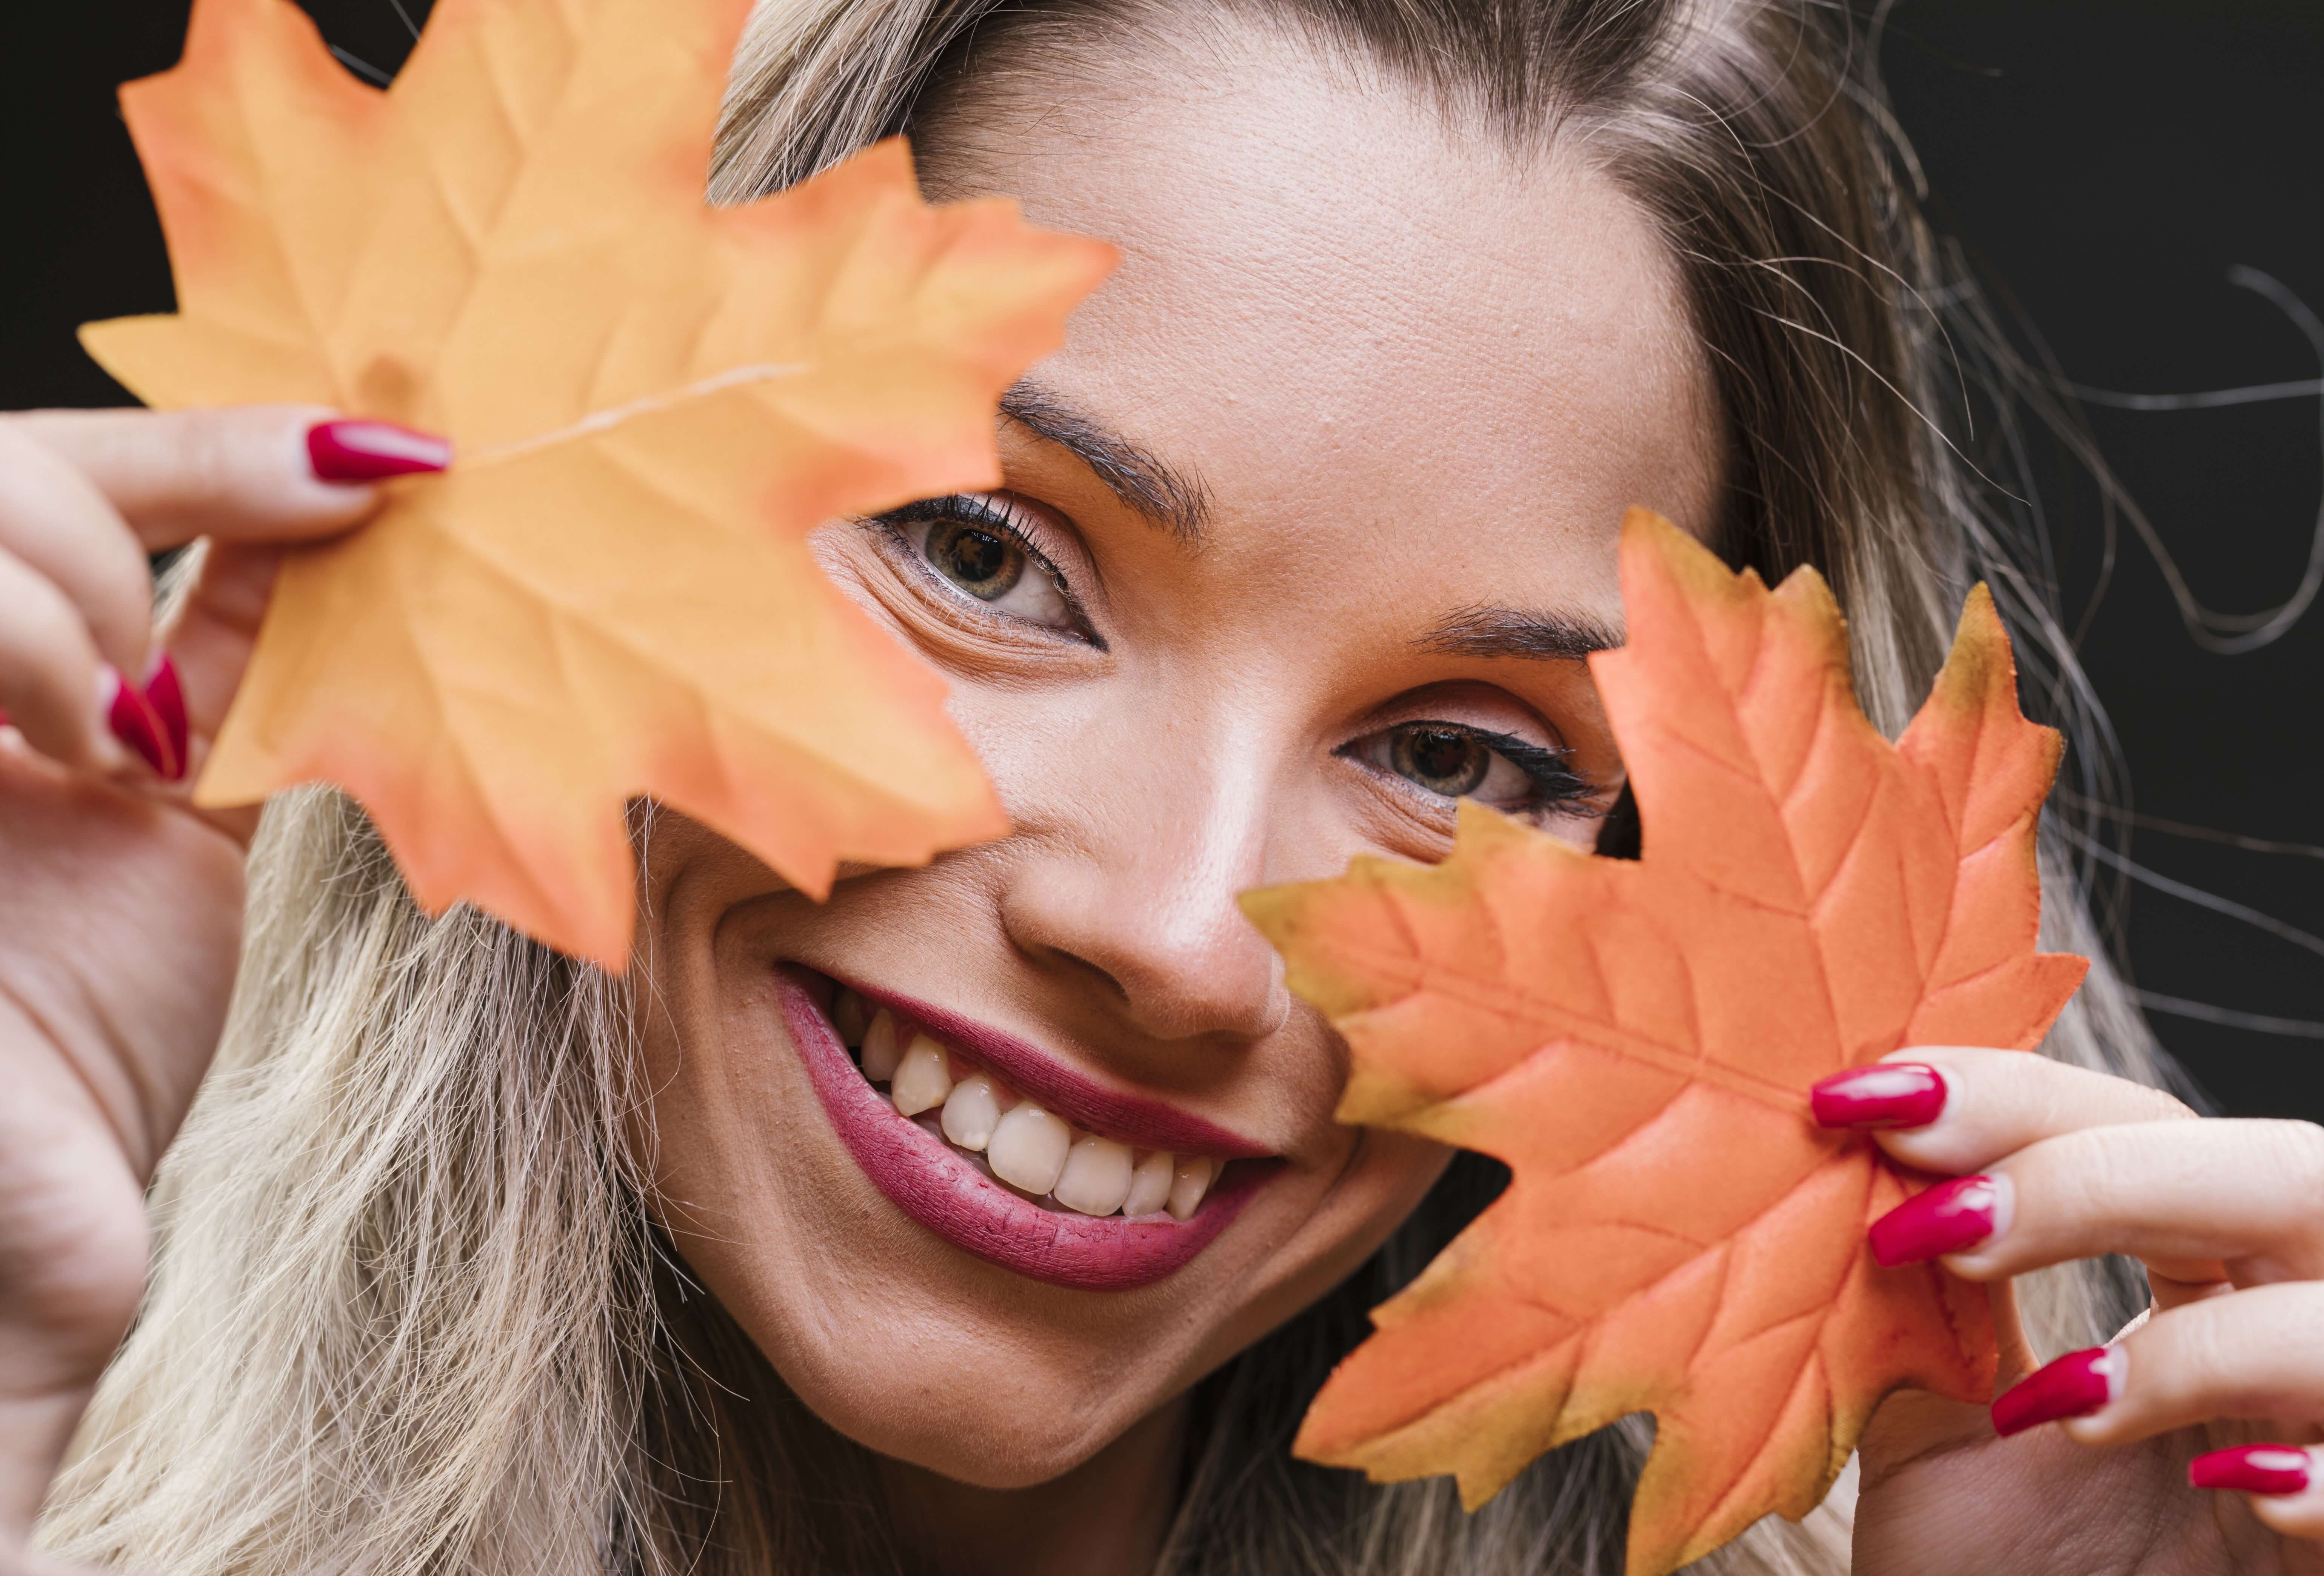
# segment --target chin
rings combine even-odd
[[[815,1359],[781,1365],[794,1393],[829,1427],[880,1454],[983,1489],[1016,1489],[1053,1482],[1080,1467],[1179,1389],[1168,1369],[1138,1375],[1085,1351],[1028,1352],[985,1344],[971,1331],[901,1330],[889,1323],[885,1332],[904,1336],[905,1361],[867,1360],[858,1352],[826,1350]]]
[[[1274,1257],[1305,1211],[1279,1185],[1301,1174],[1263,1147],[1192,1113],[1100,1081],[1061,1058],[928,1002],[792,963],[760,962],[745,975],[729,962],[654,1060],[655,1173],[659,1210],[687,1264],[807,1406],[834,1428],[877,1452],[981,1487],[1029,1486],[1066,1472],[1292,1308],[1296,1299],[1265,1294]]]
[[[792,951],[821,935],[825,911],[794,917],[777,910],[761,925],[731,926],[653,984],[669,1028],[647,1035],[657,1209],[687,1265],[803,1403],[836,1431],[881,1454],[980,1488],[1022,1488],[1059,1479],[1311,1301],[1360,1263],[1413,1204],[1442,1165],[1434,1146],[1335,1128],[1324,1101],[1255,1074],[1216,1107],[1232,1110],[1268,1142],[1111,1075],[1099,1046],[1058,1054],[917,988],[898,964],[900,933],[881,937],[875,969]]]

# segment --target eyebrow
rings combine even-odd
[[[1001,397],[1000,412],[1037,435],[1070,451],[1125,505],[1189,546],[1199,546],[1209,519],[1210,498],[1203,484],[1075,409],[1051,392],[1028,380],[1021,381]]]
[[[1200,546],[1209,521],[1210,497],[1203,483],[1114,431],[1028,378],[1003,393],[998,405],[1002,415],[1074,454],[1123,503],[1188,546]],[[1621,632],[1587,615],[1546,613],[1477,604],[1451,613],[1414,641],[1416,648],[1433,654],[1470,658],[1513,658],[1539,660],[1573,660],[1623,644]]]
[[[1618,648],[1624,642],[1620,631],[1588,615],[1546,613],[1479,604],[1453,611],[1414,641],[1416,648],[1433,654],[1471,658],[1510,658],[1574,661],[1597,651]]]

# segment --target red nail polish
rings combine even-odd
[[[1971,1247],[1995,1233],[2000,1203],[2000,1185],[1990,1176],[1975,1175],[1956,1179],[1931,1187],[1884,1215],[1869,1228],[1868,1240],[1876,1261],[1885,1268],[1923,1262]]]
[[[307,447],[313,473],[321,481],[365,482],[407,475],[444,471],[452,462],[452,446],[444,438],[382,421],[344,419],[317,424],[307,433]]]
[[[144,688],[144,697],[161,725],[163,734],[182,770],[189,748],[189,723],[182,688],[173,660],[167,652],[159,653]]]
[[[2306,1452],[2293,1447],[2262,1444],[2214,1451],[2192,1459],[2187,1471],[2191,1488],[2230,1490],[2267,1495],[2283,1495],[2303,1492],[2310,1482],[2310,1459]]]
[[[1923,1127],[1935,1120],[1944,1107],[1948,1092],[1943,1078],[1933,1067],[1920,1064],[1884,1063],[1850,1070],[1821,1080],[1810,1089],[1812,1111],[1817,1124],[1828,1128],[1889,1129]]]
[[[136,752],[160,778],[174,780],[182,774],[182,763],[171,748],[165,727],[141,689],[121,681],[116,672],[106,669],[112,696],[106,707],[107,726],[116,738]]]
[[[2006,1437],[2045,1423],[2088,1415],[2100,1409],[2118,1395],[2125,1369],[2124,1355],[2120,1348],[2098,1347],[2071,1353],[2052,1361],[1997,1398],[1990,1410],[1996,1433]]]

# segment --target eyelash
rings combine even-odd
[[[1567,764],[1571,751],[1543,747],[1516,737],[1483,730],[1474,730],[1477,738],[1502,754],[1526,777],[1541,797],[1541,807],[1567,809],[1592,799],[1599,791],[1596,783]]]
[[[867,522],[880,529],[899,554],[922,576],[941,585],[941,579],[922,559],[906,528],[941,521],[970,525],[1005,538],[1022,549],[1038,568],[1054,578],[1060,595],[1075,623],[1075,635],[1100,651],[1109,648],[1089,622],[1065,573],[1028,538],[1011,512],[973,494],[957,493],[917,501],[869,519]],[[1005,613],[973,609],[966,598],[946,591],[945,604],[979,618],[1022,623]]]
[[[1592,815],[1603,813],[1591,805],[1600,790],[1596,783],[1567,764],[1571,751],[1539,745],[1516,736],[1471,725],[1433,719],[1412,719],[1383,731],[1389,734],[1417,727],[1462,733],[1499,753],[1527,779],[1538,798],[1534,803],[1515,807],[1513,814],[1530,816],[1556,812],[1571,815]],[[1360,760],[1359,751],[1367,740],[1356,740],[1334,752],[1344,758]],[[1428,790],[1392,772],[1388,774],[1416,792],[1428,794]]]
[[[1030,539],[1011,512],[974,494],[957,493],[918,501],[867,519],[918,575],[941,585],[941,578],[923,561],[908,528],[943,521],[964,524],[1006,538],[1056,582],[1058,593],[1074,621],[1078,637],[1101,651],[1107,644],[1089,624],[1065,572]],[[1390,734],[1422,727],[1464,734],[1500,755],[1526,779],[1536,796],[1533,803],[1510,807],[1517,815],[1591,814],[1599,786],[1567,764],[1570,752],[1493,730],[1434,719],[1412,719],[1384,731]],[[945,604],[966,616],[1019,623],[1024,622],[998,612],[976,613],[964,595],[946,593]],[[1363,740],[1357,740],[1334,753],[1357,760]],[[1390,772],[1413,791],[1426,794],[1430,790]]]

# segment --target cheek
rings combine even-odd
[[[653,1207],[690,1259],[703,1244],[715,1244],[713,1258],[731,1256],[778,1261],[797,1254],[802,1230],[832,1207],[827,1169],[808,1162],[820,1118],[803,1069],[770,1010],[736,986],[735,972],[755,983],[764,969],[705,967],[650,979],[645,994],[655,1005],[641,1036],[641,1101],[632,1127],[641,1148],[637,1157],[654,1189]]]
[[[1360,1244],[1366,1258],[1412,1213],[1443,1175],[1457,1150],[1432,1140],[1384,1129],[1368,1128],[1357,1130],[1357,1154],[1341,1187],[1363,1221],[1363,1228],[1348,1231],[1351,1246]]]
[[[823,1118],[788,1040],[733,976],[764,968],[762,960],[738,957],[722,967],[653,982],[665,1009],[642,1038],[652,1132],[640,1131],[661,1217],[688,1268],[811,1410],[844,1434],[880,1452],[966,1481],[1003,1488],[1047,1481],[1071,1470],[1185,1387],[1298,1313],[1358,1267],[1409,1213],[1441,1174],[1451,1151],[1404,1134],[1334,1129],[1335,1147],[1252,1208],[1249,1235],[1231,1233],[1182,1274],[1134,1295],[1065,1295],[951,1252],[891,1212],[851,1166]]]
[[[1131,1294],[1067,1292],[1028,1280],[949,1248],[884,1199],[838,1138],[784,1026],[771,978],[779,959],[879,956],[908,973],[941,977],[975,948],[976,914],[1008,872],[996,853],[844,882],[826,906],[767,890],[766,878],[704,834],[687,843],[681,824],[650,859],[651,963],[641,971],[637,1158],[654,1186],[654,1208],[690,1273],[807,1406],[842,1433],[880,1452],[964,1480],[1003,1488],[1047,1481],[1065,1471],[1338,1285],[1394,1230],[1440,1174],[1449,1152],[1410,1136],[1335,1128],[1329,1120],[1333,1062],[1318,1042],[1250,1068],[1298,1158],[1230,1230],[1181,1271]]]

